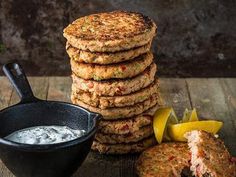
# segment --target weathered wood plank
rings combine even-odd
[[[224,122],[224,125],[220,133],[220,137],[223,138],[224,141],[226,145],[229,149],[233,155],[236,155],[236,143],[235,139],[236,131],[235,126],[233,123],[233,118],[230,112],[230,110],[227,104],[227,99],[225,96],[224,92],[218,79],[187,79],[187,83],[189,88],[191,101],[193,107],[197,108],[198,112],[200,116],[201,117],[209,119],[214,119],[219,120]]]
[[[0,160],[0,176],[3,177],[15,177],[8,169]]]
[[[8,106],[9,105],[11,96],[13,89],[10,83],[6,77],[0,77],[0,85],[1,83],[0,90],[0,110]],[[14,175],[12,175],[12,174],[2,162],[0,159],[0,176],[3,177],[14,177]]]
[[[6,77],[0,77],[0,81],[1,85],[0,90],[0,110],[8,106],[9,104],[12,92],[12,87],[10,83]],[[0,161],[0,176],[2,176],[11,177],[12,175],[10,171],[6,168],[4,164]]]
[[[124,157],[120,158],[122,159],[120,170],[120,177],[137,177],[135,170],[135,162],[139,156],[138,154],[134,155],[128,155]]]
[[[96,152],[90,152],[87,158],[80,168],[78,170],[73,176],[74,177],[84,177],[85,173],[87,177],[95,177],[93,176],[102,177],[111,177],[109,176],[115,177],[119,177],[121,176],[120,173],[122,161],[123,158],[121,156],[103,155],[100,154]]]
[[[161,77],[160,82],[161,95],[164,101],[166,106],[173,107],[178,117],[182,117],[183,112],[185,109],[186,108],[191,109],[191,102],[190,102],[188,90],[186,86],[186,82],[185,79],[174,79],[166,78],[162,78]]]
[[[48,78],[46,77],[29,77],[28,79],[31,86],[33,92],[35,96],[41,99],[46,99],[47,95],[48,85]],[[20,101],[19,97],[14,89],[11,97],[10,104],[11,105],[18,103]]]
[[[0,84],[1,82],[0,91],[0,110],[8,106],[10,101],[11,96],[13,89],[10,83],[6,77],[0,77]],[[3,177],[13,177],[12,173],[6,168],[4,164],[0,161],[0,176]]]
[[[83,164],[74,175],[73,177],[84,177],[84,173],[88,177],[98,176],[99,177],[111,177],[109,176],[116,177],[136,177],[134,166],[135,159],[137,159],[137,155],[123,155],[121,156],[117,155],[111,156],[113,155],[102,155],[96,152],[91,151],[86,159]]]
[[[71,84],[72,82],[70,77],[49,77],[49,87],[48,92],[47,99],[50,100],[60,101],[71,102],[70,100],[71,90]]]
[[[231,121],[233,122],[235,129],[236,127],[236,78],[229,78],[227,79],[219,79],[220,81],[221,87],[222,85],[223,90],[226,100],[226,102],[228,106],[231,116]],[[236,152],[236,149],[235,150]]]
[[[9,104],[12,92],[12,90],[13,90],[11,85],[7,78],[5,77],[0,77],[0,85],[1,83],[0,90],[0,110],[8,106]]]

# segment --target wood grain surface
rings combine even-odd
[[[197,108],[200,117],[208,119],[215,119],[223,121],[224,125],[219,135],[224,139],[226,145],[234,156],[236,156],[236,98],[236,79],[231,78],[217,79],[183,79],[161,78],[161,95],[166,105],[174,108],[178,116],[181,117],[185,108]],[[102,155],[91,151],[87,158],[83,164],[74,175],[73,177],[136,177],[134,166],[135,161],[138,155],[124,155],[120,156]],[[71,79],[68,77],[30,77],[29,80],[33,91],[36,96],[42,99],[57,100],[70,102]],[[0,110],[8,106],[19,102],[19,99],[6,78],[0,76]],[[4,164],[0,162],[0,177],[14,177]]]

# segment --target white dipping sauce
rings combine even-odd
[[[5,139],[16,142],[26,144],[52,144],[64,142],[72,140],[82,136],[85,134],[85,130],[76,130],[66,126],[35,126],[37,127],[32,127],[16,131],[9,135],[5,137]]]

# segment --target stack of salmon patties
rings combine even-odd
[[[92,149],[101,153],[114,154],[120,154],[140,152],[156,143],[153,133],[152,122],[152,116],[161,103],[159,92],[159,82],[155,75],[157,67],[153,60],[153,55],[150,50],[152,41],[156,33],[156,25],[150,18],[139,13],[120,11],[95,14],[83,17],[76,20],[66,27],[63,36],[67,39],[66,50],[70,58],[72,73],[72,91],[71,98],[72,102],[93,112],[99,113],[104,117],[101,121],[92,146]]]

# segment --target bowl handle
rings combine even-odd
[[[20,103],[24,103],[40,101],[33,95],[33,93],[28,81],[22,68],[18,63],[8,63],[3,66],[3,70],[5,74],[10,81],[13,86],[16,90],[21,99]]]

